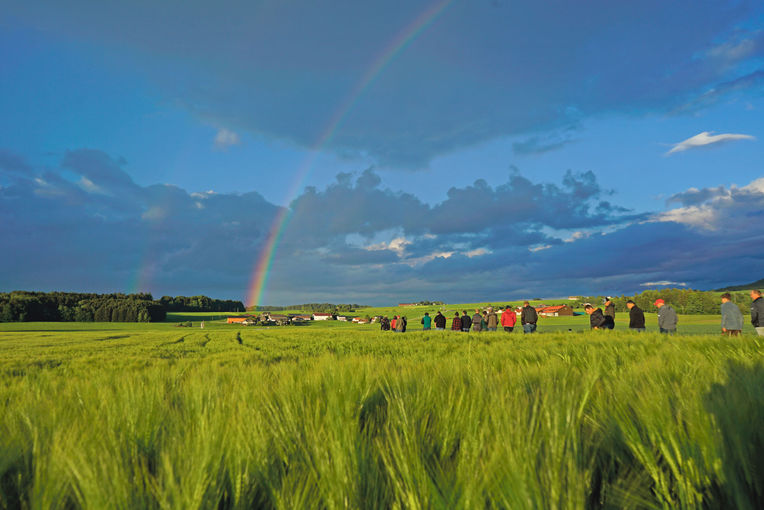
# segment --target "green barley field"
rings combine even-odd
[[[409,333],[382,333],[376,327],[339,323],[286,327],[241,327],[205,315],[179,314],[160,324],[13,323],[0,326],[0,508],[44,509],[345,508],[614,508],[764,508],[764,360],[762,340],[749,327],[739,339],[718,335],[719,316],[680,317],[680,336],[666,337],[652,331],[642,335],[626,332],[620,316],[615,332],[586,332],[587,317],[541,319],[538,334],[419,332],[419,314],[410,310]],[[177,321],[194,320],[192,328],[176,327]],[[655,316],[648,316],[648,325],[655,330]]]

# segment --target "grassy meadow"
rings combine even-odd
[[[409,313],[411,330],[404,335],[379,332],[376,325],[364,326],[342,323],[289,327],[243,327],[205,318],[205,329],[176,327],[172,321],[158,324],[92,323],[18,323],[0,325],[0,508],[328,508],[762,508],[764,503],[764,361],[761,339],[747,330],[741,339],[718,336],[719,316],[680,318],[680,330],[698,334],[672,336],[628,333],[620,321],[615,331],[585,332],[587,317],[541,319],[540,334],[420,332],[416,313]]]

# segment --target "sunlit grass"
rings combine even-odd
[[[93,330],[62,332],[0,332],[0,508],[760,508],[764,500],[761,459],[764,453],[764,371],[762,346],[757,337],[679,336],[617,332],[524,334],[467,334],[440,332],[396,334],[356,329],[222,327],[202,330],[165,325],[160,329]]]

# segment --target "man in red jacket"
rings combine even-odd
[[[502,311],[500,322],[503,327],[505,332],[511,333],[516,323],[517,319],[516,313],[514,311],[508,304],[503,312]]]

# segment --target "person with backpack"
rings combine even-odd
[[[500,322],[503,327],[505,332],[510,333],[512,332],[516,323],[517,319],[516,313],[512,309],[508,304],[503,312],[502,311]]]
[[[423,326],[423,331],[428,331],[432,328],[431,327],[432,320],[428,312],[425,312],[424,316],[421,321],[421,323]]]
[[[523,329],[524,334],[530,334],[535,332],[537,327],[538,316],[537,312],[535,308],[531,307],[528,301],[525,301],[521,313],[521,322]]]
[[[482,330],[481,326],[482,322],[482,316],[479,309],[475,309],[475,313],[472,317],[472,321],[473,331],[476,332],[481,332]]]
[[[496,331],[498,324],[498,316],[494,311],[492,307],[489,307],[487,311],[486,322],[488,332],[489,331]]]
[[[393,319],[391,320],[390,327],[391,331],[395,332],[398,330],[396,330],[398,318],[398,316],[393,316]]]

